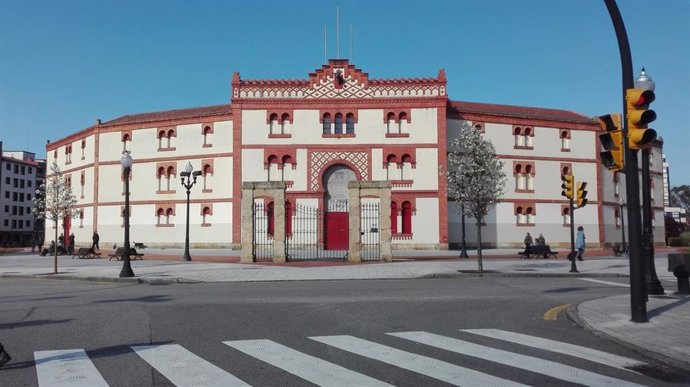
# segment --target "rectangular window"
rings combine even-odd
[[[17,202],[15,201],[18,201],[18,194],[17,192],[14,192],[12,193],[13,201]]]
[[[4,207],[4,211],[5,213],[9,213],[9,205],[5,205]]]
[[[18,228],[21,229],[23,228],[23,220],[18,220]]]
[[[18,186],[19,180],[16,178],[14,178],[13,181],[13,187],[18,188]]]
[[[21,166],[21,174],[24,175],[25,175],[25,166]]]
[[[19,196],[19,201],[22,202],[24,201],[24,193],[20,193]]]
[[[31,226],[30,220],[26,220],[26,228],[30,228]]]
[[[31,194],[27,194],[27,200],[32,200],[32,195]]]
[[[20,188],[25,188],[25,182],[22,178],[20,181]]]
[[[9,225],[9,221],[10,220],[6,219],[4,221],[4,226],[8,226]]]
[[[31,207],[26,207],[26,213],[29,214],[31,213]]]
[[[12,215],[17,215],[17,206],[12,206]]]
[[[32,174],[32,171],[33,173],[32,167],[28,167],[28,173],[31,174]]]
[[[6,165],[6,170],[10,171],[11,170],[11,166],[8,162]]]
[[[5,198],[9,199],[10,195],[10,193],[11,192],[7,191],[5,193]]]
[[[19,214],[17,215],[22,216],[24,215],[24,207],[19,207]]]
[[[17,223],[16,220],[13,219],[12,222],[12,226],[10,227],[15,228],[17,227]]]
[[[32,182],[33,181],[29,180],[27,182],[27,187],[32,187]]]
[[[14,168],[14,173],[17,174],[19,173],[19,165],[16,165],[15,163]]]
[[[6,177],[6,181],[5,179],[7,185],[11,184],[11,179],[10,177]]]

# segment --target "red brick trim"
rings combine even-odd
[[[383,115],[383,124],[387,124],[390,118],[397,124],[401,121],[401,116],[408,124],[411,123],[411,108],[406,107],[404,108],[388,108],[384,110]]]
[[[201,127],[201,133],[202,135],[207,134],[213,134],[214,132],[214,122],[202,122]],[[209,128],[208,132],[207,130],[206,132],[206,128]]]
[[[268,138],[290,138],[293,136],[289,133],[285,134],[270,134],[269,133]]]
[[[208,173],[212,174],[213,176],[214,170],[214,159],[202,159],[201,162],[201,170],[204,175]]]
[[[573,170],[572,163],[560,163],[560,167],[559,170],[561,175],[573,174]]]
[[[356,136],[356,134],[348,134],[344,133],[340,134],[323,134],[322,132],[322,138],[355,138]]]
[[[209,208],[210,212],[209,211],[208,215],[213,215],[213,203],[211,202],[205,202],[200,204],[200,215],[204,216],[204,210],[205,208]]]
[[[343,130],[347,129],[346,128],[346,119],[348,114],[352,114],[354,119],[354,123],[357,124],[358,122],[358,109],[354,109],[349,107],[345,109],[337,108],[323,108],[319,109],[319,123],[323,125],[323,117],[326,113],[330,114],[331,120],[331,126],[334,126],[335,122],[335,115],[339,113],[342,114],[343,122]]]
[[[271,116],[275,115],[277,119],[276,120],[279,124],[283,121],[283,117],[287,114],[288,122],[293,125],[294,119],[294,109],[277,108],[273,108],[266,111],[266,124],[270,125],[271,121]]]
[[[387,138],[407,138],[410,136],[409,133],[386,133],[385,136]]]

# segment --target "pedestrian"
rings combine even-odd
[[[535,241],[537,246],[546,246],[545,239],[541,233],[540,233],[538,237],[537,237]]]
[[[578,227],[578,232],[576,237],[575,246],[577,250],[577,258],[579,261],[583,261],[583,256],[585,249],[586,241],[585,243],[586,237],[585,238],[584,228],[581,226]]]
[[[36,235],[34,234],[32,238],[31,245],[31,251],[32,253],[35,252],[36,247],[38,243],[38,241]],[[39,251],[40,253],[40,248]]]
[[[43,250],[44,241],[43,237],[39,237],[38,240],[38,250],[39,254],[41,254]]]
[[[531,246],[532,246],[533,242],[532,236],[531,236],[529,232],[528,231],[524,239],[524,243],[527,251]]]
[[[74,254],[75,242],[75,237],[73,233],[71,233],[68,238],[68,253],[70,254]]]
[[[92,245],[91,249],[95,252],[100,251],[99,245],[99,235],[95,229],[92,238]]]
[[[0,367],[1,367],[5,364],[11,360],[11,358],[9,354],[5,351],[4,347],[0,341]]]

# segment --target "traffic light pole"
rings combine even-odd
[[[577,259],[575,249],[575,234],[574,229],[575,225],[574,218],[575,209],[574,206],[574,197],[569,198],[570,225],[571,252],[569,255],[571,263],[571,267],[570,272],[573,273],[578,273],[576,262]]]
[[[653,243],[652,215],[651,200],[650,173],[649,165],[650,150],[644,148],[641,152],[642,176],[642,211],[643,229],[642,248],[644,260],[647,270],[645,270],[646,288],[648,294],[659,295],[666,294],[657,276],[655,266],[655,255]]]
[[[626,192],[628,200],[629,254],[630,267],[631,309],[632,322],[648,322],[646,305],[647,297],[645,282],[645,272],[642,260],[641,242],[642,236],[640,210],[640,200],[639,196],[640,188],[639,183],[637,151],[632,149],[628,145],[627,135],[628,131],[628,119],[623,119],[623,125],[625,152]],[[626,90],[634,88],[631,54],[626,29],[615,0],[604,0],[615,30],[618,43],[621,60],[624,117],[628,117],[626,98]]]

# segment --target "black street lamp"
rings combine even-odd
[[[196,182],[197,178],[203,172],[199,171],[193,171],[193,167],[189,161],[185,167],[185,171],[180,173],[182,186],[186,189],[187,199],[186,208],[187,206],[186,223],[185,248],[183,257],[183,261],[191,261],[191,257],[189,251],[189,230],[190,198],[190,191],[192,187]]]
[[[130,225],[129,196],[130,195],[129,188],[129,181],[131,169],[133,162],[133,160],[129,152],[125,152],[121,160],[121,165],[124,171],[125,193],[125,201],[124,220],[125,224],[124,237],[124,245],[123,266],[119,275],[120,278],[130,277],[134,277],[134,273],[131,267],[130,256],[130,241],[129,237]]]
[[[621,226],[622,236],[622,241],[621,252],[627,256],[627,251],[625,235],[624,211],[625,204],[623,200],[622,196],[619,196],[618,202],[619,202]]]

